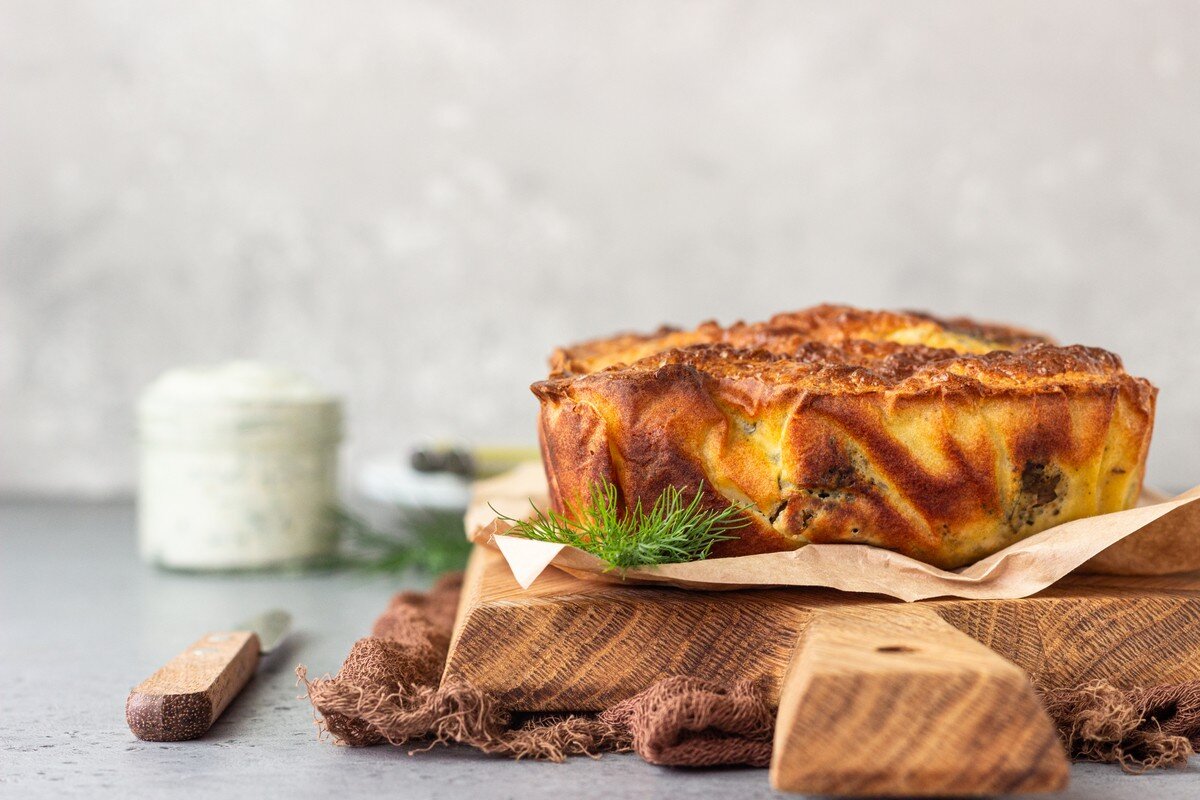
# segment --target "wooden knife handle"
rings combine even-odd
[[[245,631],[208,633],[132,690],[126,703],[126,718],[131,731],[140,739],[148,741],[178,741],[194,739],[204,734],[253,675],[260,655],[260,642],[256,633]]]

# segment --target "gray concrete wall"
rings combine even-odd
[[[1114,350],[1163,389],[1150,480],[1172,487],[1200,483],[1200,269],[1200,5],[1193,2],[632,2],[625,3],[411,2],[0,2],[0,490],[102,493],[129,489],[133,474],[131,403],[147,380],[176,364],[251,355],[294,365],[346,395],[350,413],[349,463],[432,437],[531,442],[534,403],[526,388],[552,344],[622,328],[751,317],[828,300],[969,314],[1011,321]]]

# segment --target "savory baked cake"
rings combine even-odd
[[[748,523],[712,550],[714,558],[793,549],[807,543],[860,543],[891,549],[946,569],[963,566],[1060,522],[1132,507],[1139,495],[1153,422],[1156,390],[1148,381],[1127,375],[1118,356],[1093,347],[1053,345],[1046,337],[1009,327],[912,313],[872,312],[841,306],[822,306],[725,328],[709,321],[689,332],[665,328],[651,334],[627,334],[557,350],[551,360],[551,377],[531,387],[541,402],[540,438],[553,508],[571,517],[585,507],[593,485],[613,483],[625,508],[652,503],[668,485],[702,493],[708,508],[742,504]]]

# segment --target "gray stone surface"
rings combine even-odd
[[[141,565],[135,558],[132,508],[125,504],[52,504],[8,501],[0,507],[0,798],[35,798],[69,796],[182,798],[187,797],[253,797],[552,798],[753,798],[771,795],[765,770],[681,771],[651,767],[632,755],[572,760],[563,765],[497,760],[462,750],[439,750],[410,757],[397,748],[343,749],[317,741],[309,705],[300,699],[292,670],[301,661],[314,672],[332,671],[396,589],[413,585],[402,579],[336,575],[218,577],[161,573]],[[130,687],[204,632],[273,605],[291,610],[297,627],[285,648],[265,660],[258,675],[203,740],[171,744],[139,743],[124,726],[123,704]],[[1200,796],[1200,761],[1186,769],[1131,778],[1112,766],[1076,765],[1065,798],[1098,800],[1145,797],[1179,800]]]
[[[174,0],[0,0],[0,487],[12,490],[107,493],[129,488],[133,473],[131,402],[153,375],[178,364],[250,354],[294,365],[346,395],[350,412],[349,466],[423,437],[532,441],[534,402],[526,389],[551,345],[620,328],[751,317],[826,300],[931,309],[1005,319],[1115,350],[1163,388],[1150,479],[1177,487],[1199,483],[1200,297],[1195,287],[1200,230],[1200,4],[1187,0],[1152,2],[782,2],[642,0],[603,3],[436,0],[197,3]]]

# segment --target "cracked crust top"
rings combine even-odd
[[[669,350],[702,344],[723,344],[742,349],[760,349],[774,354],[792,355],[809,343],[826,343],[844,347],[856,342],[922,346],[962,353],[985,353],[998,349],[1009,349],[1024,344],[1051,341],[1045,337],[1010,326],[978,322],[964,318],[942,319],[920,312],[868,311],[847,306],[827,304],[800,311],[777,314],[765,322],[751,323],[738,322],[725,329],[711,320],[688,332],[666,326],[650,334],[627,333],[557,349],[550,358],[551,377],[590,373],[618,364],[631,364],[643,358]]]

